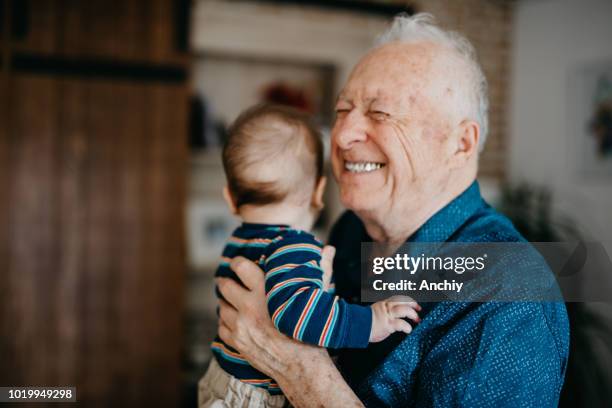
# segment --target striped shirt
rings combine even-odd
[[[370,307],[348,303],[323,288],[322,276],[323,272],[320,265],[322,244],[310,233],[279,225],[244,223],[234,231],[223,251],[221,260],[215,276],[239,279],[229,267],[229,263],[233,257],[242,256],[257,263],[265,273],[265,285],[268,311],[275,326],[283,333],[297,340],[327,348],[364,348],[368,345],[372,320]],[[277,383],[266,375],[253,368],[238,352],[222,342],[218,336],[212,344],[213,354],[221,367],[232,376],[244,382],[267,389],[271,394],[279,394],[280,390]]]

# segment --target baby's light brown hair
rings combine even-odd
[[[245,110],[228,129],[228,138],[223,150],[223,164],[230,192],[237,208],[245,204],[262,205],[280,202],[288,198],[300,203],[309,199],[315,188],[316,184],[323,175],[323,146],[320,133],[308,115],[290,107],[270,104],[260,104]]]

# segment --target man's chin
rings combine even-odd
[[[376,207],[375,193],[358,193],[352,192],[350,193],[342,193],[340,196],[340,200],[344,207],[354,212],[370,211],[375,209]]]

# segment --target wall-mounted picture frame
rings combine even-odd
[[[263,102],[280,104],[293,107],[313,115],[316,122],[324,128],[328,128],[332,125],[334,103],[336,67],[328,63],[306,62],[300,60],[207,52],[196,55],[192,76],[194,94],[192,108],[192,132],[190,143],[193,150],[215,148],[223,145],[226,136],[224,130],[240,113],[250,106]]]
[[[585,180],[612,180],[612,61],[599,61],[582,66],[577,69],[571,80],[569,94],[574,96],[570,101],[570,127],[577,157],[577,168],[580,179]]]

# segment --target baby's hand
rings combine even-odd
[[[419,323],[420,319],[417,313],[421,308],[416,302],[404,300],[403,301],[392,298],[375,303],[371,306],[372,310],[372,325],[369,342],[379,342],[385,339],[394,332],[400,331],[409,334],[412,330],[412,326],[401,318],[408,318],[413,321]]]

